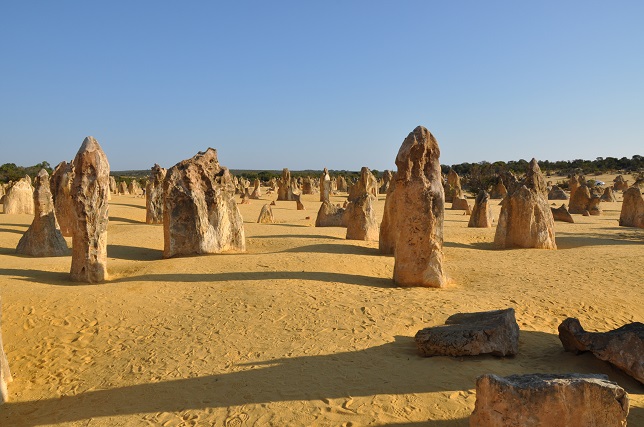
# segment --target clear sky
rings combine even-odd
[[[395,156],[405,136],[419,124],[426,126],[439,140],[442,164],[519,159],[562,160],[644,154],[644,1],[351,1],[347,0],[301,1],[51,1],[0,1],[0,164],[10,162],[26,166],[46,160],[53,164],[73,158],[85,135],[95,136],[107,154],[113,170],[147,169],[157,162],[166,168],[210,146],[218,150],[221,164],[234,169],[360,169],[393,169]]]

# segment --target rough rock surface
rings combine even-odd
[[[443,287],[448,283],[443,267],[443,226],[445,201],[439,160],[440,151],[436,138],[425,128],[419,125],[403,141],[396,158],[397,172],[385,202],[385,210],[387,217],[383,222],[380,233],[380,251],[386,253],[393,252],[395,259],[393,279],[399,286]]]
[[[471,209],[469,205],[468,201],[464,196],[462,197],[454,197],[452,200],[452,204],[451,209],[454,210],[460,210],[471,211]]]
[[[292,182],[290,172],[288,168],[284,168],[282,172],[282,176],[278,181],[278,196],[277,200],[286,201],[293,201],[292,193],[293,195],[292,186]]]
[[[156,163],[151,169],[151,174],[146,187],[146,224],[159,224],[163,223],[163,210],[164,206],[163,199],[163,184],[167,171],[166,169],[161,167]]]
[[[506,186],[505,186],[501,177],[499,177],[497,182],[490,194],[490,198],[493,199],[502,199],[507,195],[507,191]]]
[[[107,240],[109,177],[110,168],[107,157],[96,140],[90,136],[85,139],[72,163],[73,177],[71,188],[71,196],[73,203],[75,216],[72,234],[72,251],[71,280],[75,281],[92,283],[101,282],[107,279]]]
[[[262,208],[259,215],[257,222],[257,223],[270,224],[274,223],[275,222],[272,210],[270,204],[265,204]]]
[[[502,310],[472,313],[461,313],[450,316],[442,326],[431,327],[420,330],[415,337],[416,344],[421,355],[426,357],[435,356],[461,356],[485,354],[490,354],[498,356],[512,356],[518,354],[519,332],[519,327],[516,321],[514,309],[510,308]]]
[[[485,427],[514,426],[555,427],[586,427],[590,426],[621,427],[626,426],[629,404],[628,394],[618,385],[608,380],[608,376],[593,374],[532,374],[503,377],[488,374],[477,378],[475,408],[470,418],[470,426]]]
[[[110,192],[114,194],[117,194],[118,192],[118,187],[115,178],[112,176],[110,176],[109,187],[110,185]]]
[[[554,221],[550,207],[547,201],[547,193],[545,181],[536,160],[532,159],[526,176],[520,185],[515,185],[513,190],[503,199],[494,241],[495,245],[500,248],[509,248],[516,247],[523,248],[556,249],[554,225]]]
[[[262,197],[261,184],[260,180],[257,177],[254,181],[253,188],[252,192],[250,194],[250,198],[253,199],[259,199]]]
[[[118,194],[123,195],[125,195],[130,194],[128,188],[127,184],[125,181],[121,181],[118,185]]]
[[[9,367],[8,361],[3,349],[3,344],[1,328],[1,303],[0,305],[0,405],[5,402],[9,401],[7,386],[13,379]]]
[[[219,165],[216,150],[210,148],[204,152],[200,152],[192,158],[178,163],[168,170],[164,184],[164,249],[163,256],[167,258],[179,255],[218,253],[228,251],[245,251],[245,237],[242,217],[235,202],[233,181],[228,169]]]
[[[551,208],[552,215],[554,220],[563,222],[574,223],[574,220],[567,208],[566,204],[562,204],[562,206],[558,208]]]
[[[617,201],[612,188],[610,187],[606,187],[608,188],[605,188],[603,193],[601,197],[601,201],[608,202],[615,202]]]
[[[585,180],[582,176],[578,177],[578,176],[573,174],[570,178],[569,183],[570,199],[572,200],[573,196],[576,191],[581,185]]]
[[[336,181],[337,183],[337,191],[342,192],[348,192],[348,187],[346,179],[342,176],[338,176]]]
[[[623,175],[619,175],[614,179],[614,183],[613,188],[616,191],[625,191],[629,189],[628,181],[624,179]]]
[[[639,188],[637,187],[632,187],[623,193],[623,201],[620,215],[619,226],[644,228],[644,199]]]
[[[591,197],[588,205],[587,209],[590,215],[601,215],[603,212],[600,205],[601,201],[601,197],[596,195]]]
[[[33,215],[34,211],[33,188],[29,180],[26,177],[19,180],[9,187],[4,197],[3,204],[5,214],[28,214]]]
[[[322,204],[318,212],[315,225],[317,227],[347,227],[345,215],[345,209],[337,206],[325,200]]]
[[[299,193],[295,194],[293,194],[293,199],[295,200],[296,204],[296,210],[305,210],[305,208],[302,202],[301,201],[301,194]]]
[[[331,193],[331,179],[327,168],[325,167],[322,174],[320,178],[320,202],[329,201],[329,197]]]
[[[568,197],[564,191],[564,190],[559,187],[555,185],[550,189],[550,190],[548,194],[548,200],[568,200]]]
[[[565,350],[578,354],[590,350],[597,358],[609,362],[644,384],[644,324],[639,322],[630,323],[611,331],[605,332],[586,332],[577,318],[567,318],[558,326],[559,336]]]
[[[71,237],[73,232],[75,217],[75,210],[71,195],[71,189],[73,178],[72,164],[62,161],[55,169],[50,179],[50,186],[54,204],[56,218],[63,236]]]
[[[382,178],[382,183],[380,187],[379,192],[381,194],[386,194],[388,190],[391,182],[393,178],[393,173],[389,170],[384,170]]]
[[[53,199],[50,189],[50,180],[49,175],[45,169],[41,169],[35,180],[34,200],[35,212],[34,220],[28,229],[21,238],[16,249],[16,253],[40,257],[46,257],[63,256],[68,255],[68,249],[67,244],[58,226],[55,215]]]
[[[128,189],[129,194],[137,196],[142,195],[143,191],[137,179],[132,179],[127,187]]]
[[[468,227],[483,228],[487,228],[492,227],[493,223],[492,211],[489,203],[490,197],[487,191],[481,190],[475,200],[470,219],[468,223]]]
[[[351,189],[349,195],[349,203],[346,209],[345,216],[347,228],[346,238],[353,240],[378,240],[379,226],[376,217],[374,206],[377,194],[377,181],[370,171],[368,167],[362,167],[360,177],[358,181]]]
[[[459,176],[454,170],[450,168],[447,176],[447,180],[445,188],[445,202],[452,202],[456,198],[460,198],[464,197],[461,186],[461,181]]]

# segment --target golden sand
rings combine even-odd
[[[0,215],[0,294],[2,298],[2,334],[14,381],[9,386],[10,402],[0,407],[0,426],[68,425],[83,426],[365,426],[466,426],[475,401],[475,378],[482,374],[567,373],[604,373],[627,390],[631,400],[630,426],[644,425],[644,386],[588,353],[578,356],[563,351],[556,328],[565,317],[578,317],[585,329],[603,331],[644,319],[644,230],[617,226],[622,201],[602,204],[604,215],[587,217],[574,214],[575,224],[555,222],[558,250],[495,250],[492,245],[495,229],[469,229],[463,211],[445,210],[445,267],[454,283],[445,289],[399,289],[392,284],[393,257],[379,255],[377,242],[346,241],[344,228],[314,228],[320,195],[303,196],[306,211],[296,211],[294,202],[277,202],[273,209],[277,224],[255,224],[262,205],[275,199],[275,194],[239,207],[246,223],[247,253],[162,259],[163,227],[145,224],[145,199],[132,196],[113,196],[110,205],[108,258],[109,283],[98,285],[77,285],[68,280],[71,258],[32,258],[14,255],[15,246],[33,218],[27,215]],[[420,328],[442,324],[450,314],[514,307],[521,330],[519,353],[517,357],[423,358],[416,353],[413,337]],[[381,194],[376,207],[381,216],[385,197]],[[340,204],[345,198],[333,196],[332,201]],[[498,218],[498,201],[491,201]]]

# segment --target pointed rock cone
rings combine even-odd
[[[95,283],[107,280],[107,241],[109,177],[110,168],[107,157],[96,140],[90,136],[85,139],[72,163],[73,177],[71,189],[71,195],[74,206],[75,219],[72,235],[72,253],[71,280],[80,282]]]
[[[50,188],[50,182],[49,175],[45,169],[41,169],[35,180],[34,200],[35,216],[33,221],[29,228],[22,237],[17,245],[16,252],[20,254],[29,255],[39,257],[46,257],[63,256],[68,255],[68,249],[67,244],[58,226],[54,211],[54,205]]]

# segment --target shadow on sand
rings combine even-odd
[[[298,253],[312,253],[310,252],[318,253],[341,254],[346,254],[380,256],[381,255],[378,248],[374,248],[359,246],[348,244],[317,244],[313,245],[309,245],[288,249],[281,252]]]
[[[556,241],[558,249],[572,249],[580,247],[597,246],[631,245],[640,245],[644,243],[644,233],[639,234],[635,233],[614,234],[608,235],[596,233],[590,233],[581,235],[576,233],[556,232]]]
[[[114,245],[108,244],[107,249],[107,256],[112,258],[136,261],[149,261],[162,259],[162,251],[159,250],[141,247],[120,245]]]
[[[128,218],[120,217],[115,217],[112,216],[108,217],[109,221],[120,222],[122,222],[132,224],[141,224],[146,225],[145,221],[139,221]]]
[[[298,400],[307,401],[388,394],[392,395],[463,390],[471,388],[476,378],[451,379],[448,374],[443,378],[428,378],[409,368],[409,364],[400,361],[417,357],[413,337],[399,337],[393,342],[363,350],[325,355],[275,359],[263,362],[236,365],[236,372],[133,385],[104,390],[89,391],[75,395],[27,402],[9,402],[3,405],[0,424],[8,426],[32,426],[74,422],[100,417],[145,413],[178,412],[194,409],[223,408],[234,406]],[[455,426],[462,425],[462,420],[444,423],[413,423],[392,424],[392,426],[441,425]],[[421,364],[431,365],[432,360],[420,360]]]

